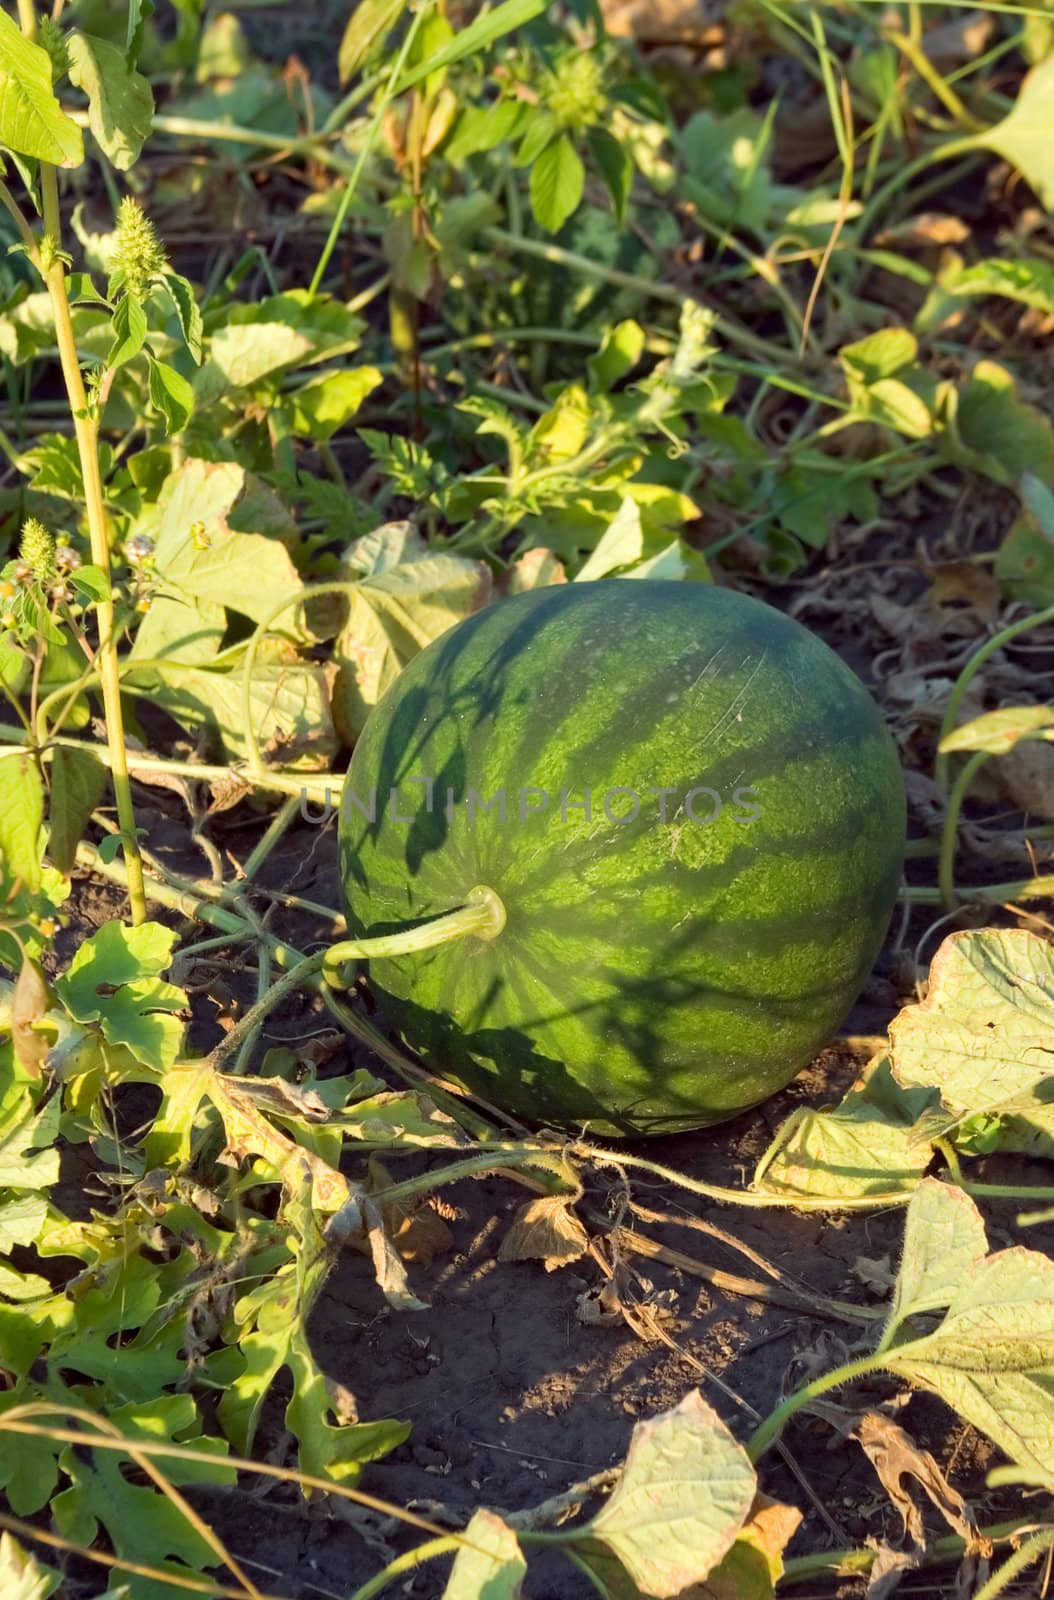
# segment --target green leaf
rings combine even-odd
[[[17,1542],[11,1534],[5,1531],[0,1536],[0,1591],[6,1600],[46,1600],[61,1583],[61,1574],[43,1566]]]
[[[8,14],[0,10],[0,143],[12,151],[63,167],[78,167],[84,160],[82,135],[79,128],[63,112],[53,89],[50,58],[42,47],[26,38]]]
[[[286,398],[292,413],[292,432],[317,440],[328,440],[356,414],[365,398],[383,382],[382,374],[373,367],[357,367],[322,374],[302,386]]]
[[[306,290],[292,290],[253,304],[233,303],[224,326],[212,335],[209,360],[195,378],[196,389],[207,394],[220,375],[221,387],[244,388],[289,367],[309,364],[356,350],[364,325],[360,317],[327,295],[309,296]]]
[[[469,106],[461,112],[451,136],[442,148],[443,157],[457,167],[474,154],[486,152],[520,135],[531,109],[523,102],[510,98],[495,105]]]
[[[0,858],[11,878],[20,879],[32,893],[37,891],[41,880],[41,830],[44,812],[44,789],[38,766],[32,757],[22,754],[0,756]]]
[[[1054,946],[1025,929],[964,931],[946,937],[933,960],[926,1001],[905,1008],[890,1026],[893,1070],[903,1086],[938,1086],[943,1106],[959,1119],[985,1114],[1007,1119],[1007,1132],[999,1148],[1027,1147],[1037,1139],[1047,1147],[1054,1135]]]
[[[614,213],[620,223],[625,221],[635,171],[632,155],[626,146],[604,129],[595,128],[590,130],[587,141],[594,161],[612,200]]]
[[[476,1511],[462,1535],[467,1542],[459,1548],[448,1582],[443,1592],[443,1600],[518,1600],[522,1592],[521,1585],[528,1568],[515,1533],[497,1514],[485,1508]]]
[[[100,148],[118,170],[127,170],[135,163],[152,128],[153,96],[148,80],[129,67],[123,52],[105,40],[76,30],[67,36],[70,81],[89,97],[89,127]]]
[[[1037,257],[1012,260],[989,258],[962,271],[948,282],[947,287],[953,296],[997,296],[1013,300],[1049,315],[1054,315],[1054,267]]]
[[[628,319],[606,330],[599,351],[587,361],[594,387],[606,393],[636,366],[644,352],[646,338],[643,328],[635,321]]]
[[[994,754],[1005,754],[1014,748],[1025,735],[1054,727],[1054,707],[1042,705],[1006,708],[984,714],[957,727],[941,741],[938,748],[941,754],[970,751],[984,751]]]
[[[86,304],[108,307],[109,303],[95,286],[89,273],[81,272],[70,272],[66,278],[67,296],[71,305]]]
[[[187,1007],[187,997],[181,989],[160,980],[158,975],[169,966],[176,932],[157,923],[146,923],[132,929],[113,919],[80,945],[66,973],[56,983],[56,992],[74,1019],[82,1023],[98,1023],[104,1038],[112,1044],[123,1044],[140,1062],[160,1073],[174,1064],[182,1047],[183,1028],[173,1014]]]
[[[1013,525],[1004,538],[997,555],[993,572],[1008,598],[1026,601],[1039,608],[1054,604],[1054,495],[1048,487],[1032,474],[1025,474],[1019,485],[1025,512]]]
[[[4,1092],[0,1105],[0,1188],[20,1191],[49,1189],[59,1178],[59,1153],[52,1147],[58,1134],[61,1109],[57,1095],[46,1101],[41,1111],[37,1113],[27,1091],[25,1076],[13,1070],[11,1046],[6,1044],[0,1052],[0,1084]]]
[[[621,1481],[601,1511],[581,1532],[602,1542],[614,1552],[633,1580],[649,1595],[669,1598],[702,1581],[730,1549],[751,1508],[756,1488],[755,1473],[743,1449],[697,1390],[690,1391],[676,1408],[635,1426]]]
[[[641,558],[644,548],[640,508],[631,497],[625,496],[617,514],[576,576],[575,582],[587,582],[599,579],[620,568],[627,567]]]
[[[130,1482],[125,1475],[128,1459],[110,1448],[96,1451],[67,1446],[59,1461],[71,1485],[50,1502],[55,1525],[65,1537],[91,1548],[104,1528],[116,1554],[125,1560],[158,1568],[179,1578],[216,1564],[215,1549],[175,1503],[158,1490]],[[234,1470],[222,1463],[223,1442],[202,1437],[194,1404],[189,1396],[162,1396],[148,1402],[119,1407],[110,1413],[110,1419],[130,1439],[173,1438],[199,1449],[216,1449],[216,1465],[201,1472],[202,1480],[230,1486],[235,1480]],[[158,1600],[181,1591],[149,1581],[148,1585],[129,1590],[135,1600]],[[160,1458],[159,1465],[170,1480],[187,1481],[177,1461]]]
[[[346,84],[394,26],[406,8],[407,0],[362,0],[352,10],[340,44],[337,60],[340,84]]]
[[[961,390],[948,390],[939,444],[949,458],[1003,484],[1014,484],[1027,472],[1046,480],[1054,478],[1054,428],[1042,411],[1019,400],[1012,375],[995,361],[981,360],[974,366],[970,379]]]
[[[1012,110],[1000,123],[976,136],[976,143],[995,151],[1022,173],[1048,211],[1054,211],[1054,144],[1050,136],[1051,101],[1054,96],[1054,55],[1028,72],[1022,83]]]
[[[570,138],[564,134],[544,149],[532,165],[530,177],[530,194],[533,214],[538,224],[555,234],[578,207],[584,190],[585,170]]]
[[[486,49],[500,38],[532,21],[546,10],[546,0],[505,0],[494,9],[478,17],[442,48],[402,74],[392,92],[397,96],[438,70]]]
[[[106,788],[108,771],[93,754],[58,744],[54,749],[51,767],[51,782],[48,855],[59,872],[70,873],[76,860],[76,850],[92,812],[99,803]]]
[[[933,1155],[929,1141],[919,1135],[915,1124],[937,1100],[936,1091],[928,1088],[905,1090],[893,1079],[888,1058],[878,1057],[834,1109],[801,1108],[788,1118],[759,1162],[753,1183],[758,1190],[792,1200],[794,1196],[839,1200],[867,1194],[900,1191],[919,1183]]]
[[[963,1190],[931,1178],[923,1178],[907,1209],[902,1259],[896,1282],[884,1343],[908,1317],[945,1308],[954,1301],[968,1272],[988,1251],[983,1219],[975,1204]]]
[[[143,347],[148,329],[145,308],[129,293],[121,299],[113,315],[114,342],[106,358],[106,365],[112,368],[119,368],[134,358]]]
[[[161,277],[161,281],[174,307],[186,347],[196,362],[201,363],[203,351],[203,318],[192,286],[186,278],[174,272],[167,271]]]
[[[166,479],[159,498],[160,520],[154,553],[155,569],[163,593],[197,602],[226,606],[259,622],[267,616],[282,597],[297,594],[303,586],[284,542],[296,530],[285,506],[268,486],[234,462],[208,462],[191,457]],[[300,632],[294,607],[281,625],[286,632]]]
[[[841,348],[838,358],[849,374],[866,387],[893,376],[904,367],[914,362],[918,352],[917,340],[907,329],[892,328],[883,330]]]
[[[553,113],[539,107],[531,107],[525,127],[522,131],[522,139],[515,158],[517,166],[526,166],[534,162],[544,149],[557,138],[560,132],[560,123]]]
[[[882,1365],[937,1394],[963,1418],[988,1435],[1009,1457],[1025,1466],[1047,1471],[1054,1456],[1054,1262],[1041,1253],[1014,1246],[983,1259],[966,1272],[942,1322],[933,1333],[883,1353]]]
[[[151,359],[149,363],[149,393],[152,404],[165,419],[167,435],[183,432],[193,412],[195,400],[193,387],[174,367],[156,359]]]

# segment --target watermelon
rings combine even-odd
[[[453,627],[414,658],[370,714],[353,754],[340,806],[340,863],[349,932],[366,938],[418,925],[487,892],[502,912],[491,927],[430,949],[370,961],[369,983],[389,1020],[436,1071],[529,1123],[621,1136],[665,1133],[705,1126],[753,1106],[785,1085],[828,1041],[856,998],[882,945],[901,877],[905,828],[905,789],[895,748],[878,709],[857,677],[822,641],[785,615],[741,593],[697,583],[610,579],[542,588],[495,604]]]

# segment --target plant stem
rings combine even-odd
[[[963,903],[974,902],[986,905],[1001,905],[1013,900],[1044,898],[1054,895],[1054,874],[1046,874],[1023,880],[959,889],[958,894]],[[938,905],[944,903],[941,889],[924,886],[909,886],[901,889],[897,898],[903,903],[922,905]]]
[[[93,562],[110,582],[110,549],[98,453],[98,421],[89,417],[88,402],[78,357],[66,287],[65,269],[60,258],[53,260],[44,273],[54,316],[57,346],[74,425],[84,488],[86,513]],[[127,872],[131,919],[133,926],[144,922],[147,914],[143,874],[127,761],[120,693],[120,670],[116,646],[113,601],[109,598],[97,602],[99,638],[95,659],[102,694],[112,781]],[[46,230],[58,251],[60,223],[56,167],[41,162],[41,186]]]
[[[942,901],[948,911],[955,911],[960,903],[954,884],[954,862],[957,839],[957,825],[963,801],[975,774],[987,760],[992,752],[978,751],[973,753],[958,776],[949,795],[943,826],[938,868],[938,884]]]
[[[425,1562],[456,1551],[467,1542],[463,1535],[452,1534],[431,1540],[397,1557],[372,1578],[353,1592],[348,1600],[372,1600],[393,1582],[401,1574],[412,1571]]]
[[[956,726],[960,708],[968,686],[979,669],[990,656],[1020,634],[1049,623],[1054,623],[1054,606],[1050,606],[1007,626],[983,644],[962,669],[949,697],[938,735],[938,752],[935,763],[934,776],[939,788],[946,794],[948,789],[948,753],[941,753],[939,746]]]
[[[834,1388],[879,1369],[883,1363],[873,1353],[843,1365],[791,1394],[769,1415],[751,1437],[746,1446],[747,1455],[754,1464],[776,1439],[789,1419],[812,1400]]]
[[[826,1575],[848,1576],[868,1573],[876,1559],[877,1548],[860,1547],[855,1549],[816,1552],[786,1559],[779,1586],[799,1584]],[[956,1535],[950,1535],[935,1541],[929,1546],[923,1559],[924,1566],[960,1558],[966,1547],[965,1539]],[[1013,1537],[1023,1525],[1020,1519],[984,1527],[979,1530],[981,1537],[997,1542]]]

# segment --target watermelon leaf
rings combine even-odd
[[[528,1568],[514,1531],[497,1514],[485,1508],[476,1511],[464,1532],[465,1544],[459,1549],[442,1600],[479,1600],[483,1595],[489,1600],[519,1600],[522,1580]]]

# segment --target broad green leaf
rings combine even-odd
[[[443,1600],[519,1600],[527,1565],[515,1533],[497,1514],[485,1508],[476,1511],[464,1532],[465,1543],[459,1547],[448,1582],[443,1592]]]
[[[882,1365],[940,1395],[960,1416],[988,1435],[1009,1457],[1025,1466],[1047,1471],[1054,1456],[1054,1261],[1037,1252],[1014,1246],[979,1261],[965,1274],[942,1322],[933,1333],[883,1353]]]
[[[963,1190],[931,1178],[924,1178],[913,1196],[906,1213],[903,1251],[884,1340],[910,1316],[945,1308],[953,1302],[971,1268],[987,1254],[987,1243],[984,1222],[975,1204]]]
[[[1054,947],[1026,929],[988,930],[963,931],[945,938],[932,963],[927,998],[922,1003],[906,1007],[890,1026],[892,1061],[897,1081],[906,1086],[938,1087],[944,1108],[961,1119],[982,1114],[1010,1119],[1010,1136],[1024,1135],[1048,1141],[1054,1133]],[[1015,1147],[1003,1139],[1000,1148]]]
[[[182,432],[193,413],[195,398],[192,385],[171,365],[152,358],[149,363],[149,392],[151,401],[155,408],[165,419],[166,433],[170,435]]]
[[[1013,300],[1049,315],[1054,315],[1054,267],[1039,258],[1013,260],[990,258],[965,269],[949,281],[948,288],[952,296],[997,296]]]
[[[154,598],[138,629],[129,657],[129,662],[169,657],[188,665],[202,665],[216,658],[226,629],[226,613],[221,605],[189,596],[167,596],[163,594]]]
[[[468,106],[462,112],[456,124],[452,135],[443,148],[443,156],[456,167],[473,154],[489,151],[520,134],[530,110],[523,102],[510,98],[488,106]]]
[[[762,117],[746,106],[721,116],[705,109],[689,118],[678,138],[683,163],[685,196],[712,222],[763,237],[770,219],[778,212],[779,192],[774,185],[767,161],[775,104],[773,100],[770,112]]]
[[[994,572],[1007,598],[1025,600],[1039,608],[1054,604],[1054,495],[1044,482],[1032,474],[1025,473],[1019,486],[1025,512],[1013,525],[1004,538],[997,555]]]
[[[44,812],[44,789],[37,763],[31,756],[17,753],[0,756],[0,859],[10,879],[20,879],[32,893],[39,888],[41,880],[41,830]]]
[[[828,1110],[802,1107],[787,1119],[758,1164],[753,1187],[788,1198],[830,1198],[832,1202],[867,1194],[902,1191],[919,1183],[933,1155],[929,1141],[918,1136],[917,1121],[937,1100],[936,1090],[925,1088],[903,1089],[894,1080],[887,1057],[877,1057],[836,1108]]]
[[[284,369],[342,355],[357,348],[364,325],[360,317],[329,295],[310,296],[306,290],[291,290],[256,303],[232,303],[225,325],[213,334],[209,348],[209,360],[195,378],[195,388],[206,395],[220,374],[221,387],[246,387]]]
[[[940,742],[939,749],[941,753],[984,751],[994,754],[1005,754],[1014,748],[1025,735],[1054,727],[1054,707],[1045,705],[1006,708],[984,714],[957,727]]]
[[[292,414],[292,432],[317,440],[328,440],[356,414],[365,398],[383,381],[381,372],[371,367],[357,367],[327,373],[311,379],[286,398]]]
[[[544,148],[531,167],[530,180],[530,195],[533,214],[539,225],[552,233],[558,232],[580,203],[584,189],[585,169],[570,138],[565,133]]]
[[[47,1220],[47,1200],[41,1193],[21,1192],[16,1197],[0,1203],[0,1251],[9,1252],[13,1247],[32,1244],[38,1237]]]
[[[89,127],[100,148],[118,170],[127,170],[135,163],[151,130],[154,106],[152,91],[148,80],[129,67],[124,52],[107,41],[76,30],[67,36],[70,81],[89,97]]]
[[[76,849],[82,838],[91,813],[99,803],[107,786],[107,771],[103,764],[87,750],[81,751],[68,746],[56,745],[51,764],[48,855],[57,869],[65,874],[72,870],[76,857]]]
[[[353,7],[339,47],[337,62],[340,81],[342,85],[350,80],[399,19],[406,7],[408,0],[363,0]]]
[[[60,1574],[40,1564],[35,1556],[26,1551],[6,1530],[0,1536],[0,1591],[6,1600],[46,1600],[58,1587],[61,1581]]]
[[[252,65],[252,50],[244,29],[238,17],[230,12],[220,12],[207,22],[200,36],[195,74],[198,82],[235,77]]]
[[[504,0],[501,4],[480,16],[462,30],[445,46],[402,74],[392,92],[398,95],[430,75],[469,56],[485,50],[500,38],[532,21],[546,10],[546,0]]]
[[[982,473],[999,483],[1013,485],[1027,472],[1047,481],[1054,475],[1054,428],[1043,412],[1019,399],[1011,372],[994,361],[984,360],[977,362],[966,385],[958,390],[946,387],[939,443],[945,454],[954,461]]]
[[[59,1461],[70,1481],[70,1487],[52,1499],[51,1510],[56,1526],[65,1537],[91,1548],[104,1528],[116,1554],[129,1561],[158,1568],[180,1578],[217,1563],[213,1547],[183,1513],[182,1509],[157,1489],[130,1482],[125,1473],[127,1458],[109,1448],[95,1451],[67,1446]],[[149,1402],[117,1408],[110,1417],[128,1438],[156,1439],[174,1437],[199,1449],[216,1449],[216,1467],[196,1470],[202,1481],[231,1485],[236,1473],[222,1463],[223,1442],[202,1437],[193,1401],[187,1396],[163,1396]],[[178,1461],[155,1458],[169,1480],[187,1481]],[[166,1590],[152,1581],[148,1588],[130,1591],[159,1600]]]
[[[756,1489],[755,1473],[743,1449],[697,1390],[690,1391],[676,1408],[635,1426],[622,1478],[608,1501],[583,1532],[610,1547],[635,1582],[651,1596],[676,1597],[692,1584],[701,1582],[730,1549],[751,1508]]]
[[[26,38],[8,14],[0,10],[0,144],[21,155],[33,157],[63,167],[78,167],[84,160],[82,135],[79,128],[63,112],[53,89],[51,63],[46,51],[37,43]]]
[[[597,580],[620,568],[628,566],[642,558],[644,547],[640,508],[633,499],[628,496],[623,500],[616,516],[576,576],[575,582],[587,582]]]
[[[132,928],[112,919],[79,946],[65,974],[55,983],[56,992],[76,1022],[98,1024],[104,1038],[113,1045],[123,1045],[142,1063],[160,1073],[172,1066],[181,1050],[183,1027],[173,1014],[187,1007],[187,997],[182,990],[161,980],[159,976],[169,965],[176,932],[154,922]]]
[[[207,462],[191,457],[166,480],[159,501],[161,516],[154,553],[155,567],[162,595],[228,607],[261,622],[283,597],[297,595],[303,586],[284,542],[294,534],[294,526],[286,508],[270,488],[234,462]],[[280,629],[287,634],[301,631],[296,609],[292,606]]]
[[[1054,96],[1054,55],[1028,72],[1022,83],[1012,110],[1000,123],[976,136],[975,142],[995,151],[1022,173],[1048,211],[1054,211],[1054,143],[1050,136],[1051,101]]]

